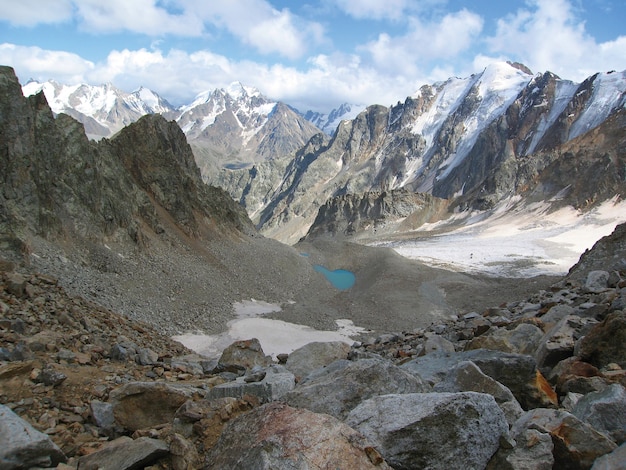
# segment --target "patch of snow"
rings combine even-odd
[[[572,125],[568,138],[572,139],[592,129],[602,123],[615,108],[626,105],[626,100],[624,92],[626,88],[626,71],[621,72],[603,73],[597,75],[593,83],[592,94],[588,101],[584,110]]]
[[[218,335],[188,334],[174,336],[173,339],[180,342],[197,353],[212,358],[218,358],[223,350],[235,341],[257,338],[261,344],[264,353],[276,358],[278,354],[291,352],[311,342],[322,342],[341,341],[351,345],[354,341],[350,338],[366,330],[354,325],[351,320],[340,319],[336,321],[338,327],[337,331],[321,331],[302,325],[259,317],[261,315],[282,310],[280,305],[252,300],[234,303],[236,318],[228,323],[228,331]]]

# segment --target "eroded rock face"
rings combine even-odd
[[[259,407],[229,423],[215,446],[207,456],[205,462],[205,469],[216,469],[235,468],[242,469],[298,469],[319,468],[390,469],[381,456],[363,436],[338,420],[330,416],[292,408],[284,404],[274,403]]]

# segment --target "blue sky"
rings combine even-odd
[[[266,96],[289,103],[301,110],[328,111],[342,103],[390,105],[414,93],[421,85],[481,71],[491,60],[521,61],[535,73],[550,70],[563,78],[579,81],[598,71],[626,70],[626,2],[620,0],[324,0],[110,0],[22,0],[0,2],[0,64],[13,66],[23,84],[31,78],[42,81],[52,79],[65,84],[86,83],[96,85],[109,82],[128,92],[144,85],[176,105],[190,102],[196,94],[238,81],[259,88]]]

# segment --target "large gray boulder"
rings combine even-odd
[[[555,393],[537,369],[535,360],[532,356],[484,349],[466,351],[453,353],[443,353],[437,352],[416,358],[400,366],[403,369],[422,378],[433,385],[443,380],[452,369],[462,361],[471,361],[477,365],[483,373],[509,388],[522,407],[527,409],[539,406],[556,406],[557,398]]]
[[[294,388],[295,384],[295,379],[294,374],[290,372],[282,366],[274,365],[266,369],[262,369],[262,379],[257,381],[251,381],[248,377],[239,377],[234,381],[229,382],[215,386],[207,394],[207,398],[213,399],[229,397],[238,398],[242,398],[246,395],[251,395],[257,397],[261,403],[265,403],[279,399]]]
[[[292,391],[286,394],[283,398],[290,406],[308,409],[317,413],[325,413],[340,419],[345,418],[350,411],[364,400],[374,396],[392,393],[413,393],[430,391],[430,387],[417,377],[382,359],[362,359],[357,361],[339,360],[326,367],[313,372]]]
[[[378,396],[364,401],[349,413],[345,422],[361,433],[372,442],[389,464],[396,469],[412,469],[423,468],[436,469],[467,468],[483,469],[498,449],[501,437],[508,435],[508,425],[504,415],[491,395],[472,392],[457,393],[424,393]]]
[[[617,444],[623,444],[626,440],[626,390],[621,384],[613,384],[601,391],[589,393],[580,399],[573,408],[572,414],[584,421],[590,424],[596,429],[609,435]]]
[[[169,453],[169,446],[164,442],[159,440],[146,437],[141,437],[135,440],[125,436],[117,439],[107,444],[105,447],[98,451],[82,457],[79,460],[78,467],[82,470],[131,470],[143,468]]]
[[[386,470],[390,469],[381,456],[361,434],[335,418],[330,416],[292,408],[282,403],[271,403],[256,408],[251,411],[236,418],[227,425],[216,444],[207,455],[204,468],[208,470],[236,469],[241,470],[284,470],[333,469],[337,468],[366,470],[371,469]]]
[[[622,444],[622,445],[610,453],[603,456],[599,458],[595,461],[591,470],[621,470],[626,468],[625,461],[626,463],[626,444]]]
[[[552,470],[554,465],[554,459],[553,452],[554,446],[550,435],[534,429],[525,429],[525,428],[512,435],[514,445],[506,446],[501,446],[489,463],[486,470]]]
[[[508,423],[511,425],[523,414],[523,410],[509,389],[495,380],[485,374],[471,361],[464,361],[455,366],[444,379],[433,387],[433,392],[445,392],[454,393],[470,391],[482,393],[486,393],[494,397],[496,401],[505,414]]]
[[[290,354],[285,365],[287,369],[293,373],[296,377],[299,380],[305,377],[311,372],[319,368],[324,367],[337,360],[342,359],[346,359],[351,349],[347,343],[337,341],[335,342],[315,342],[309,343],[297,349]]]
[[[36,467],[50,467],[66,461],[65,456],[58,446],[52,442],[48,436],[38,431],[27,422],[14,413],[10,408],[0,404],[0,469],[9,470]]]

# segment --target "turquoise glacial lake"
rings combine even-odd
[[[339,290],[346,290],[351,288],[354,284],[356,279],[354,273],[350,271],[341,269],[331,271],[323,266],[319,265],[315,265],[314,268],[316,271],[322,273],[326,278],[333,286]]]

